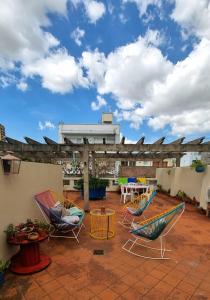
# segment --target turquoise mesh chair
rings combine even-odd
[[[155,190],[149,197],[150,198],[143,198],[139,203],[137,208],[136,209],[132,207],[125,207],[125,211],[126,210],[123,217],[123,220],[119,222],[122,226],[129,228],[131,227],[131,225],[134,221],[136,216],[141,216],[144,212],[149,206],[153,200],[157,193]]]
[[[128,252],[137,256],[145,258],[156,259],[171,259],[164,256],[166,251],[172,251],[166,249],[163,242],[163,238],[168,234],[175,225],[183,213],[185,208],[185,203],[182,203],[170,209],[165,212],[151,218],[140,223],[133,223],[130,231],[134,238],[132,239],[128,239],[122,248]],[[152,257],[147,255],[143,255],[139,253],[134,250],[137,246],[141,246],[144,251],[146,247],[150,251],[158,251],[161,255],[157,257]],[[160,240],[160,248],[156,248],[147,246],[146,243],[152,242],[158,239]],[[131,245],[128,247],[129,243]],[[168,225],[171,223],[171,226]]]

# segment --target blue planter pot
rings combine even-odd
[[[97,200],[104,199],[106,195],[106,188],[98,188],[96,189],[90,189],[89,192],[89,199],[92,200]],[[82,197],[84,194],[84,193],[82,190],[81,193]]]
[[[4,273],[2,272],[0,272],[0,285],[1,287],[4,283],[5,281]]]
[[[198,166],[195,168],[196,172],[200,173],[205,171],[205,167],[203,166]]]

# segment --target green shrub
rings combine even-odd
[[[105,179],[102,179],[94,177],[90,177],[89,180],[89,189],[93,189],[104,188],[108,186],[109,185],[109,181]],[[78,180],[74,187],[75,189],[79,190],[83,190],[84,188],[84,181],[85,180],[81,179],[79,180]]]

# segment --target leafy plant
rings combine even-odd
[[[191,168],[197,169],[195,168],[199,167],[203,167],[205,170],[206,164],[205,164],[200,160],[196,159],[192,161]]]
[[[162,190],[162,185],[158,184],[157,183],[157,188],[160,193],[163,189]]]
[[[0,273],[4,273],[8,268],[10,264],[10,261],[6,261],[0,260]]]
[[[177,198],[183,201],[184,201],[184,200],[187,196],[185,192],[180,190],[179,190],[176,196],[177,196]]]
[[[6,233],[7,237],[7,239],[9,239],[13,237],[17,232],[17,228],[12,224],[9,224],[6,230],[3,231]]]
[[[89,180],[89,189],[93,189],[104,188],[108,186],[109,185],[109,181],[105,179],[102,179],[94,177],[90,177]],[[78,180],[74,187],[75,189],[79,190],[83,190],[84,188],[84,181],[85,180],[81,179],[79,180]]]

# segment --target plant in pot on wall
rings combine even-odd
[[[106,194],[106,188],[109,184],[109,181],[105,179],[102,179],[94,177],[90,177],[89,180],[89,196],[90,200],[102,199],[105,198]],[[84,183],[83,179],[79,179],[81,180],[78,180],[75,186],[74,185],[75,189],[80,190],[83,196],[84,188]]]
[[[191,168],[195,169],[196,172],[200,173],[205,171],[206,165],[200,160],[197,159],[192,161]]]
[[[5,281],[5,272],[8,268],[10,264],[10,261],[6,261],[0,260],[0,287],[2,286]]]

